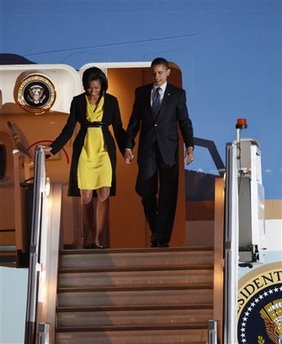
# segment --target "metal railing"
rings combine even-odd
[[[39,335],[40,329],[46,323],[45,328],[53,328],[55,321],[55,310],[57,279],[57,274],[59,247],[61,207],[61,196],[62,188],[60,184],[54,184],[50,189],[50,184],[46,175],[45,160],[45,153],[43,145],[35,148],[34,171],[34,178],[32,208],[30,251],[26,316],[25,337],[25,344],[33,344],[42,342]],[[50,342],[52,344],[52,337]]]
[[[46,195],[46,183],[45,160],[45,153],[43,149],[37,149],[36,150],[34,166],[34,180],[33,199],[32,224],[30,246],[30,258],[28,280],[28,286],[27,305],[26,316],[25,339],[25,344],[35,343],[36,323],[38,288],[40,265],[40,259],[39,252],[40,248],[39,243],[41,233],[42,213],[43,201]]]
[[[237,305],[238,283],[238,257],[239,235],[238,188],[237,154],[237,148],[235,143],[226,145],[226,157],[227,161],[226,165],[227,169],[226,178],[226,189],[225,212],[225,272],[224,277],[225,281],[224,312],[224,344],[237,343]]]

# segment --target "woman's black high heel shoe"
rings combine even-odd
[[[92,249],[96,248],[96,244],[86,244],[82,247],[85,249]]]

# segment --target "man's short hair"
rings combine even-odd
[[[156,65],[160,65],[160,64],[165,66],[168,70],[169,68],[169,63],[165,58],[161,57],[158,57],[154,59],[151,63],[151,67],[155,66]]]

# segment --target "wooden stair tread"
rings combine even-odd
[[[137,253],[148,252],[179,252],[177,251],[186,252],[192,252],[203,251],[213,252],[213,247],[209,246],[182,246],[184,247],[180,247],[158,248],[149,248],[151,247],[145,248],[117,248],[95,249],[85,249],[81,248],[75,249],[64,249],[60,250],[60,255],[79,254],[83,253],[84,254],[91,254],[93,253],[98,254],[121,253],[134,253],[139,252]]]
[[[74,312],[80,312],[84,311],[91,312],[89,311],[98,312],[108,310],[115,311],[128,310],[126,311],[138,310],[140,311],[145,310],[165,310],[198,309],[212,309],[212,305],[211,303],[207,304],[196,304],[188,303],[190,304],[174,305],[148,305],[144,306],[140,305],[136,306],[129,305],[125,307],[126,306],[108,306],[88,307],[87,309],[84,307],[66,307],[58,306],[57,309],[58,312],[63,312],[67,311]]]
[[[82,342],[86,344],[96,341],[100,344],[108,343],[117,344],[176,344],[180,343],[199,344],[205,343],[207,339],[208,320],[212,317],[213,305],[213,247],[174,247],[166,248],[99,249],[95,250],[79,249],[65,249],[60,252],[60,258],[57,297],[57,310],[56,343],[61,344]]]
[[[159,271],[182,270],[213,270],[213,265],[211,264],[204,264],[198,265],[194,264],[196,265],[178,265],[174,266],[168,265],[164,265],[160,267],[156,266],[146,267],[142,266],[130,267],[115,267],[87,268],[88,267],[82,268],[76,268],[78,267],[70,268],[72,267],[66,268],[61,268],[59,269],[59,273],[65,273],[88,272],[120,272],[125,271],[123,272],[140,271]]]
[[[89,344],[93,344],[93,342],[101,344],[152,344],[207,344],[207,329],[166,329],[158,330],[156,329],[152,330],[137,331],[132,330],[130,331],[126,330],[120,331],[97,331],[93,332],[89,331],[77,332],[56,332],[56,344],[76,344],[80,343]]]
[[[149,329],[150,330],[162,330],[191,329],[207,329],[207,323],[203,322],[197,322],[197,323],[182,325],[164,325],[166,326],[156,325],[138,326],[134,325],[130,326],[116,326],[113,328],[112,326],[86,327],[64,327],[56,328],[56,331],[61,332],[67,331],[68,332],[72,332],[93,331],[136,331],[141,331]]]
[[[188,290],[195,289],[199,290],[209,289],[213,289],[213,286],[210,284],[197,284],[199,285],[177,286],[146,286],[148,285],[133,287],[98,287],[94,289],[92,288],[94,287],[87,287],[81,288],[83,287],[75,288],[70,287],[68,288],[58,288],[58,292],[60,293],[69,292],[89,292],[93,293],[98,292],[102,292],[106,291],[107,292],[111,291],[116,292],[121,292],[125,291],[129,292],[144,291],[165,291]]]

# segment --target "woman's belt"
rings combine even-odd
[[[99,127],[108,128],[109,125],[107,123],[97,121],[91,122],[90,122],[82,126],[88,127],[86,128],[91,127]]]

